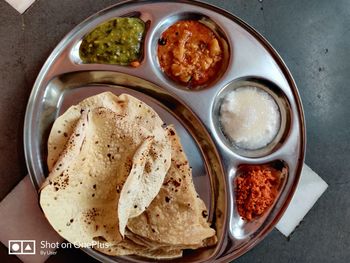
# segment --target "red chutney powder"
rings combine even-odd
[[[238,211],[241,217],[245,220],[250,221],[255,218],[263,214],[273,203],[278,193],[278,189],[280,182],[279,173],[268,168],[259,166],[257,167],[253,167],[248,169],[236,178],[235,182],[236,202]]]

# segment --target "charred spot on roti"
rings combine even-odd
[[[63,136],[64,134],[64,137],[68,137],[68,133],[64,132]]]
[[[208,216],[208,212],[205,210],[203,210],[202,213],[203,218],[206,218]]]
[[[90,224],[96,220],[96,217],[100,215],[100,214],[96,208],[92,208],[90,209],[85,212],[83,212],[83,215],[84,221],[88,223],[89,224]]]
[[[146,173],[150,173],[151,171],[151,163],[150,162],[146,162],[145,168],[144,168]]]
[[[165,200],[168,204],[170,202],[170,198],[167,196],[166,195]]]

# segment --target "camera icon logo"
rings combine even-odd
[[[35,240],[9,240],[8,243],[8,252],[11,256],[11,254],[18,255],[31,255],[35,254]]]

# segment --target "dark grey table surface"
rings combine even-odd
[[[303,220],[301,225],[288,240],[275,229],[256,247],[234,262],[349,262],[350,255],[350,172],[350,91],[348,80],[350,69],[350,0],[344,0],[211,0],[206,1],[223,8],[242,18],[265,36],[281,55],[295,78],[303,102],[307,127],[307,143],[306,162],[329,184],[329,188]],[[0,161],[1,168],[0,185],[0,201],[26,174],[22,142],[23,122],[26,104],[37,74],[47,57],[61,38],[80,22],[97,11],[119,1],[79,0],[39,0],[22,16],[2,0],[0,4]],[[94,261],[78,250],[59,250],[57,255],[49,258],[48,262]],[[20,262],[16,257],[7,256],[7,249],[1,244],[0,251],[0,262]]]

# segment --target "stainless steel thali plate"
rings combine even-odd
[[[95,14],[73,29],[58,45],[49,57],[38,76],[28,103],[24,129],[24,141],[27,166],[34,185],[38,189],[47,175],[46,159],[47,153],[47,138],[54,120],[70,106],[89,96],[106,91],[110,91],[116,94],[127,93],[142,100],[154,108],[167,124],[174,124],[179,134],[192,167],[196,189],[210,211],[209,220],[217,231],[218,241],[216,246],[185,253],[183,258],[172,261],[181,262],[227,262],[245,253],[259,242],[273,229],[289,203],[298,182],[304,158],[305,144],[305,130],[302,106],[294,80],[281,58],[266,40],[248,25],[234,15],[210,5],[193,1],[128,1],[110,7]],[[225,66],[214,82],[204,89],[192,90],[186,89],[167,78],[159,68],[157,57],[157,41],[163,31],[174,22],[186,18],[200,20],[214,30],[226,46],[225,52]],[[260,87],[272,95],[279,107],[281,114],[281,129],[273,142],[263,150],[248,152],[232,148],[221,133],[218,122],[218,105],[228,90],[247,85],[252,85]],[[121,16],[137,16],[147,23],[148,27],[145,37],[142,62],[140,66],[136,68],[115,65],[95,64],[82,64],[79,55],[79,46],[84,35],[101,23],[109,19]],[[267,164],[265,163],[282,164],[288,167],[288,175],[284,181],[283,188],[277,200],[267,214],[252,223],[246,223],[240,218],[236,209],[233,181],[239,172],[240,165]],[[145,262],[152,261],[139,257],[111,257],[89,249],[83,249],[86,253],[103,262]]]

